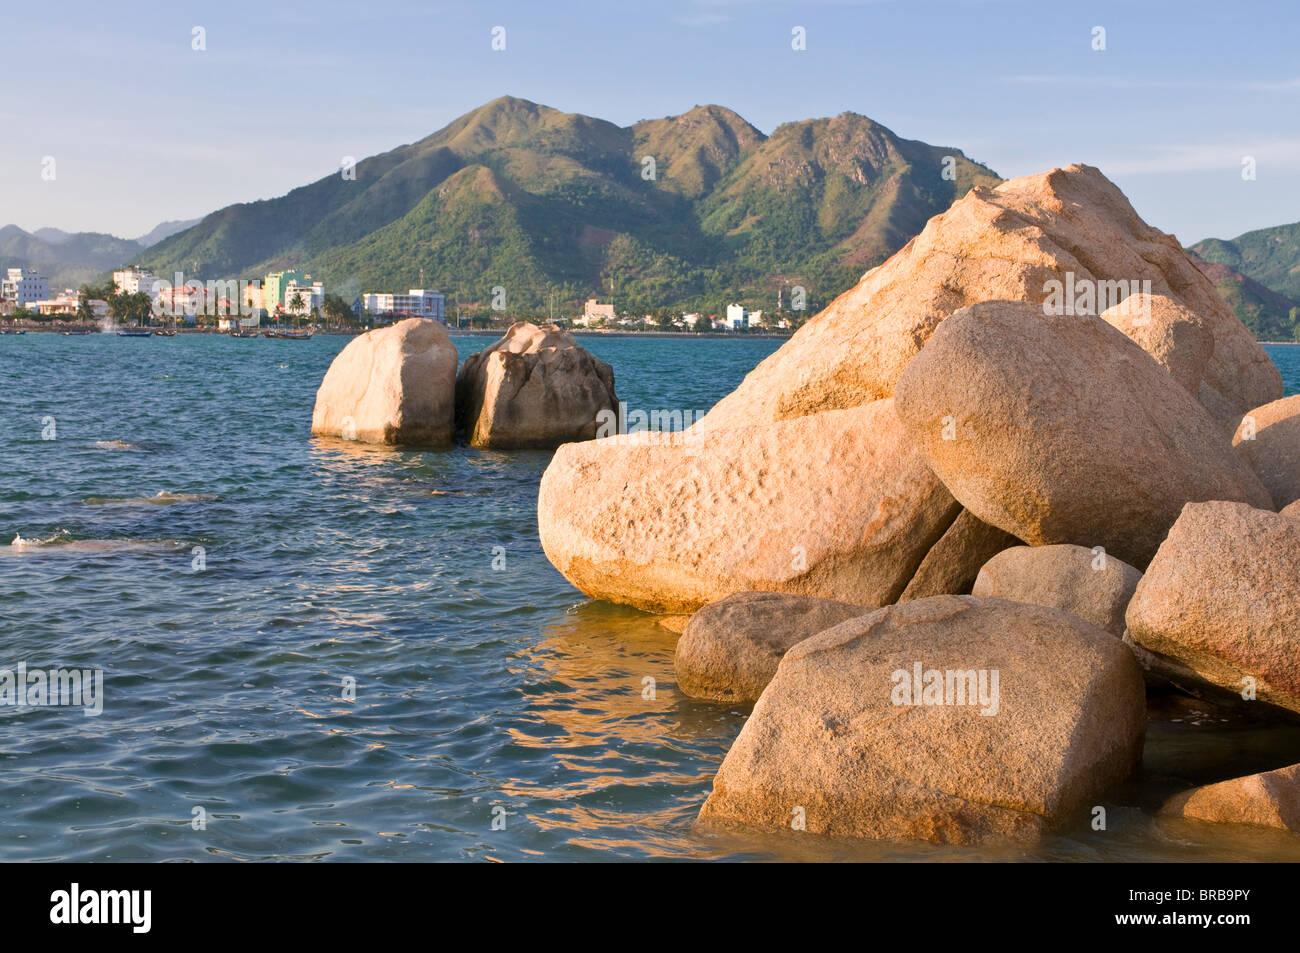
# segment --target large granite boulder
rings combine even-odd
[[[1178,382],[1191,395],[1198,398],[1215,345],[1214,335],[1208,322],[1167,296],[1139,292],[1103,311],[1100,316],[1140,346]]]
[[[440,446],[453,442],[455,383],[458,355],[443,324],[433,320],[413,318],[360,335],[347,344],[330,365],[317,392],[310,432],[370,443]]]
[[[1145,566],[1186,502],[1219,499],[1269,506],[1271,499],[1250,468],[1233,451],[1223,427],[1142,349],[1099,317],[1083,315],[1045,315],[1034,305],[994,301],[967,307],[945,320],[899,380],[896,399],[899,414],[930,465],[956,497],[972,514],[1034,546],[1068,542],[1091,548],[1097,545],[1134,566]]]
[[[1058,288],[1093,289],[1091,308],[1081,295],[1069,295],[1076,312],[1097,315],[1126,292],[1161,296],[1199,318],[1213,335],[1213,348],[1204,370],[1204,390],[1219,419],[1282,397],[1281,376],[1264,351],[1173,236],[1144,224],[1120,190],[1092,166],[1073,165],[1004,182],[995,188],[976,187],[931,221],[914,239],[811,320],[699,423],[706,428],[733,426],[737,421],[780,420],[891,396],[904,369],[948,315],[982,300],[1011,300],[1043,305]]]
[[[1147,667],[1192,692],[1214,698],[1224,696],[1300,714],[1300,586],[1300,520],[1230,501],[1187,504],[1139,583],[1127,611],[1128,638],[1155,658],[1143,660]]]
[[[665,613],[690,612],[732,593],[749,590],[780,591],[880,606],[896,600],[929,550],[956,516],[958,505],[924,462],[896,415],[892,400],[775,423],[703,434],[639,432],[560,446],[540,483],[538,505],[539,535],[546,556],[574,586],[593,597]]]
[[[1083,820],[1109,787],[1126,779],[1140,761],[1146,717],[1143,677],[1130,651],[1115,637],[1061,610],[970,596],[942,596],[886,607],[803,640],[788,651],[724,761],[699,816],[702,822],[869,838],[910,838],[953,843],[1030,839],[1055,827]]]
[[[963,508],[944,534],[929,551],[899,598],[899,602],[947,594],[961,595],[970,594],[980,568],[997,553],[1020,544],[1019,540],[1002,530],[985,523]]]
[[[1124,633],[1126,608],[1142,575],[1137,569],[1106,553],[1068,544],[1037,547],[1019,546],[998,552],[980,571],[972,589],[972,595],[998,598],[1062,609],[1122,638]]]
[[[616,419],[618,407],[612,368],[579,346],[573,336],[554,325],[543,328],[527,322],[516,322],[493,345],[467,358],[456,379],[457,423],[470,445],[503,449],[552,448],[562,443],[594,439],[604,412]]]
[[[676,647],[675,666],[679,688],[690,696],[728,702],[755,702],[775,673],[782,657],[790,647],[802,640],[846,620],[872,612],[876,608],[852,605],[832,600],[770,592],[746,592],[733,594],[700,609],[693,615]]]
[[[1251,466],[1270,493],[1275,507],[1279,510],[1300,499],[1300,395],[1293,395],[1250,410],[1237,425],[1233,438],[1233,446]]]
[[[1276,828],[1300,834],[1300,763],[1274,770],[1232,779],[1196,788],[1173,797],[1160,809],[1163,815],[1217,823],[1240,824]]]

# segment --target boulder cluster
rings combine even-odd
[[[702,822],[959,843],[1024,839],[1088,820],[1107,793],[1140,766],[1150,690],[1178,690],[1282,719],[1300,714],[1300,397],[1284,399],[1279,371],[1174,239],[1142,222],[1121,192],[1095,168],[1077,165],[972,191],[812,320],[685,433],[618,436],[560,446],[540,483],[539,537],[550,561],[586,595],[689,619],[676,649],[679,686],[691,696],[755,705],[699,814]],[[1297,829],[1297,768],[1286,767],[1176,796],[1165,814]]]
[[[412,318],[362,334],[348,344],[332,362],[317,393],[311,433],[386,445],[446,446],[455,442],[458,431],[471,446],[505,449],[553,448],[567,441],[594,439],[603,412],[617,413],[613,369],[579,346],[570,334],[553,325],[545,328],[526,322],[513,323],[502,338],[488,348],[467,358],[458,374],[458,352],[441,322]]]

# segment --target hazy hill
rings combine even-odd
[[[852,113],[782,125],[768,138],[738,115],[719,106],[699,106],[680,116],[642,121],[627,127],[505,96],[466,114],[425,139],[358,162],[355,182],[335,173],[276,199],[229,206],[152,248],[141,260],[160,274],[179,269],[200,278],[251,276],[280,267],[302,267],[347,297],[359,290],[404,289],[424,280],[466,302],[486,303],[493,285],[506,288],[508,308],[544,308],[552,293],[560,305],[614,289],[620,308],[720,307],[733,298],[771,308],[780,281],[809,287],[811,308],[824,303],[894,251],[974,184],[999,182],[994,172],[951,149],[900,139],[885,127]],[[956,180],[942,175],[947,155]]]
[[[98,280],[104,273],[136,258],[152,244],[179,231],[194,225],[199,220],[163,222],[139,239],[121,239],[109,234],[88,232],[70,233],[61,229],[46,227],[30,233],[14,225],[0,227],[0,270],[12,267],[34,268],[49,279],[51,292],[56,294],[68,287],[76,288],[85,283]]]

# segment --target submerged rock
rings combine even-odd
[[[1239,422],[1233,436],[1233,446],[1251,466],[1271,495],[1275,507],[1281,510],[1300,499],[1300,395],[1294,395],[1251,410]]]
[[[1277,828],[1300,834],[1300,764],[1250,775],[1200,787],[1173,797],[1161,809],[1161,814],[1210,822],[1241,824]]]
[[[721,701],[753,702],[761,695],[788,649],[802,640],[846,620],[875,611],[873,607],[858,606],[832,600],[769,592],[734,593],[695,612],[676,647],[675,664],[678,685],[687,695]]]
[[[1234,453],[1221,425],[1141,348],[1097,316],[1045,316],[1033,305],[994,301],[973,305],[945,320],[900,379],[896,399],[899,414],[927,460],[952,493],[972,514],[1034,546],[1060,543],[1102,547],[1133,566],[1144,567],[1187,501],[1218,499],[1270,506],[1268,494],[1248,466]]]
[[[312,433],[379,444],[446,445],[454,441],[454,401],[457,352],[444,326],[435,320],[411,318],[387,327],[366,332],[349,342],[331,363],[318,390],[312,417]]]
[[[615,416],[618,408],[612,368],[579,346],[573,336],[554,325],[543,328],[527,322],[516,322],[493,345],[467,358],[456,379],[457,422],[470,445],[505,449],[552,448],[566,442],[594,439],[604,412]]]
[[[1142,675],[1130,651],[1111,635],[1061,610],[969,596],[941,596],[883,608],[803,640],[788,651],[719,770],[699,820],[851,837],[908,838],[954,843],[1030,838],[1057,826],[1083,819],[1107,788],[1127,778],[1140,760],[1146,715]]]
[[[897,418],[892,400],[777,423],[705,434],[641,432],[560,446],[540,483],[538,505],[539,539],[548,558],[573,585],[592,597],[664,613],[691,612],[732,593],[749,590],[788,592],[863,604],[884,605],[898,598],[926,553],[956,516],[957,504],[923,460]]]
[[[1300,521],[1237,502],[1188,503],[1142,578],[1127,611],[1128,637],[1155,658],[1145,660],[1148,667],[1189,691],[1215,697],[1220,693],[1252,705],[1265,705],[1300,713],[1300,591]]]
[[[1126,608],[1142,575],[1137,569],[1112,556],[1074,545],[1063,544],[1038,547],[1021,546],[1007,549],[992,558],[980,571],[972,595],[999,598],[1062,609],[1119,637],[1124,633]]]

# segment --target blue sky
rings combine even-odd
[[[813,2],[748,0],[462,3],[319,2],[297,6],[263,2],[105,4],[101,2],[33,5],[0,28],[7,55],[0,113],[6,132],[0,151],[0,222],[137,236],[163,220],[197,217],[230,203],[272,197],[337,170],[342,155],[363,157],[421,138],[482,103],[505,93],[624,124],[714,102],[734,109],[765,132],[786,121],[855,110],[905,136],[958,148],[1007,177],[1079,161],[1095,164],[1122,187],[1144,219],[1187,242],[1300,220],[1300,7],[1290,2],[1050,2],[1046,0],[900,0]],[[492,27],[506,27],[506,51],[491,50]],[[794,26],[806,28],[807,50],[790,49]],[[1244,156],[1256,159],[1256,180],[1241,178]],[[205,29],[207,50],[191,49],[195,26]],[[55,157],[55,180],[40,177],[45,156]],[[1091,49],[1096,26],[1105,27],[1106,50]]]

